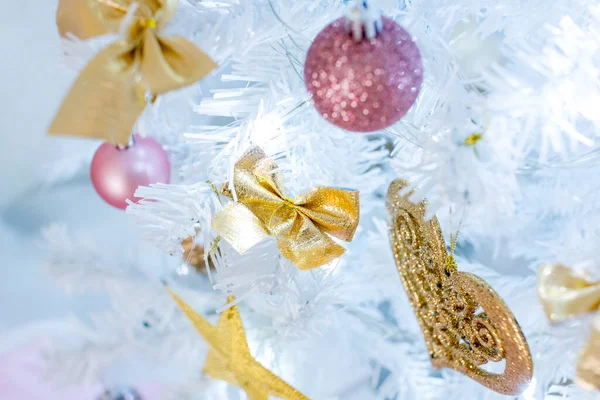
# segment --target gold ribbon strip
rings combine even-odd
[[[237,306],[233,306],[223,313],[217,326],[214,327],[172,291],[168,289],[171,295],[180,308],[209,346],[210,350],[204,368],[204,372],[214,379],[223,380],[229,383],[240,387],[246,392],[250,400],[268,400],[269,395],[288,400],[309,400],[307,397],[257,362],[250,352],[247,342],[246,336]],[[235,298],[229,297],[228,302],[233,302]]]
[[[102,139],[114,144],[127,145],[136,122],[146,106],[146,93],[155,96],[192,84],[210,73],[217,65],[193,43],[179,36],[162,37],[158,33],[174,15],[179,0],[60,0],[57,16],[57,24],[61,37],[71,33],[82,39],[109,33],[117,33],[125,27],[125,37],[101,50],[79,75],[63,102],[49,129],[50,135],[69,135]]]
[[[559,322],[575,316],[589,313],[598,310],[600,303],[600,282],[590,282],[584,275],[580,274],[565,266],[557,264],[545,264],[538,269],[538,294],[546,315],[551,322]],[[577,383],[584,388],[592,390],[600,390],[600,313],[597,313],[593,325],[593,329],[587,344],[583,349],[579,357],[577,368]]]
[[[533,375],[533,365],[528,345],[512,312],[495,291],[484,281],[475,275],[459,271],[452,253],[448,253],[442,232],[437,219],[425,220],[426,202],[415,204],[409,200],[411,193],[405,193],[409,183],[397,179],[390,186],[387,197],[387,204],[390,220],[390,238],[398,271],[421,328],[429,351],[432,364],[435,368],[451,368],[464,374],[491,389],[502,394],[515,395],[526,389]],[[499,362],[505,360],[504,372],[497,375],[480,367],[489,362]]]
[[[324,187],[317,187],[308,193],[291,200],[284,196],[283,177],[274,161],[270,158],[259,147],[253,147],[244,154],[234,167],[233,185],[237,196],[237,201],[228,204],[213,217],[212,228],[231,244],[241,254],[268,236],[276,236],[280,253],[301,270],[307,270],[321,266],[341,256],[344,252],[344,248],[332,240],[328,235],[351,242],[359,222],[359,193],[355,191]],[[231,193],[225,188],[222,192],[232,198]]]

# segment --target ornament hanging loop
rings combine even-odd
[[[348,33],[351,34],[355,42],[358,42],[364,39],[370,40],[376,37],[382,30],[382,23],[381,10],[374,6],[375,0],[352,0],[349,4],[345,19],[345,28]]]
[[[114,145],[116,146],[118,150],[125,150],[135,145],[135,139],[133,134],[132,134],[129,140],[128,144],[125,145],[119,144]]]

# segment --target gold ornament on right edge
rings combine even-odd
[[[538,272],[538,295],[548,319],[553,323],[564,321],[574,317],[596,311],[596,315],[592,324],[592,330],[587,343],[581,351],[578,359],[576,381],[578,385],[587,390],[600,390],[600,281],[591,280],[583,271],[577,271],[560,264],[546,264],[539,267]]]
[[[533,366],[528,344],[512,312],[495,291],[484,281],[475,275],[459,271],[453,255],[448,253],[439,223],[435,217],[428,221],[424,220],[426,209],[425,201],[415,205],[408,200],[411,193],[401,194],[409,184],[402,180],[396,180],[390,186],[387,197],[387,205],[390,221],[390,238],[397,268],[422,330],[434,368],[451,368],[464,374],[490,389],[503,394],[514,395],[521,393],[532,379]],[[505,359],[505,368],[502,374],[489,372],[479,367],[489,362],[499,362]]]

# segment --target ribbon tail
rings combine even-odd
[[[144,34],[144,42],[141,69],[144,81],[150,91],[156,95],[187,86],[203,78],[216,68],[217,64],[194,44],[184,38],[175,36],[160,39],[152,30],[147,29]]]
[[[600,315],[596,315],[593,325],[593,329],[587,343],[580,354],[577,367],[577,376],[576,380],[579,385],[585,389],[590,390],[596,390],[600,389]]]
[[[597,309],[600,304],[600,283],[590,283],[584,278],[565,266],[553,264],[541,265],[538,271],[538,295],[549,320],[553,322],[561,321],[576,315],[588,313]]]
[[[321,231],[305,214],[284,206],[275,212],[269,223],[269,229],[275,234],[281,255],[290,260],[295,266],[301,270],[308,270],[319,267],[331,261],[340,257],[345,251],[343,247],[336,243],[328,236]]]
[[[346,241],[351,241],[358,226],[360,213],[359,198],[359,192],[355,191],[336,188],[322,187],[318,187],[305,195],[298,197],[295,202],[296,205],[302,208],[302,212],[308,216],[321,230],[339,239]]]
[[[137,73],[135,56],[130,45],[126,42],[120,41],[109,46],[103,50],[85,67],[71,88],[49,128],[49,135],[67,135],[101,139],[114,144],[128,145],[134,125],[144,109],[146,104],[139,96],[135,79]]]
[[[301,243],[295,240],[283,239],[278,242],[278,247],[282,255],[291,261],[295,266],[301,270],[308,270],[316,268],[326,264],[344,255],[345,249],[324,234],[313,236],[313,241],[305,243]]]
[[[261,221],[256,217],[248,207],[241,203],[236,202],[232,202],[228,204],[213,217],[211,224],[213,230],[233,246],[235,250],[242,254],[255,245],[269,236]]]

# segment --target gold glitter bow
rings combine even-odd
[[[179,0],[60,0],[57,16],[57,24],[61,36],[71,33],[83,39],[108,33],[119,33],[121,27],[125,28],[125,37],[101,50],[83,70],[70,90],[49,129],[51,135],[70,135],[103,139],[114,144],[127,145],[136,122],[146,106],[146,93],[156,96],[191,84],[202,78],[215,68],[216,64],[194,44],[179,36],[162,37],[157,33],[174,15]]]
[[[574,316],[588,313],[600,308],[600,282],[591,282],[584,276],[575,272],[566,266],[554,264],[547,264],[540,267],[538,271],[538,294],[548,319],[553,322],[559,322]],[[580,354],[577,369],[577,383],[587,389],[600,389],[600,313],[597,313],[593,325],[593,329],[588,342]]]
[[[213,326],[174,293],[170,289],[169,291],[175,301],[183,312],[189,319],[198,332],[211,348],[205,363],[204,372],[212,378],[225,381],[231,384],[241,387],[247,394],[250,400],[268,400],[269,395],[290,400],[308,400],[308,398],[257,362],[251,354],[247,342],[246,336],[238,310],[236,306],[231,307],[222,314],[217,327]],[[227,302],[232,303],[234,298],[230,297]]]
[[[411,193],[402,194],[408,187],[408,182],[397,180],[390,185],[387,198],[387,206],[390,218],[390,238],[398,271],[423,333],[434,368],[451,368],[460,372],[499,393],[515,395],[523,391],[531,380],[533,371],[532,361],[528,346],[519,326],[509,308],[487,283],[475,275],[459,271],[452,253],[448,254],[440,226],[436,218],[425,221],[426,203],[413,204],[409,200]],[[488,362],[498,362],[505,360],[504,372],[499,374],[489,372],[479,367]]]
[[[274,161],[265,154],[262,149],[255,147],[245,153],[234,167],[233,183],[238,201],[230,203],[215,215],[212,222],[212,228],[231,244],[238,252],[243,253],[269,235],[276,236],[280,253],[301,270],[306,270],[321,266],[342,255],[345,251],[343,247],[333,241],[327,234],[345,241],[351,241],[356,230],[359,220],[359,192],[326,187],[318,187],[292,201],[284,196],[283,178]],[[223,194],[231,196],[226,188]]]

